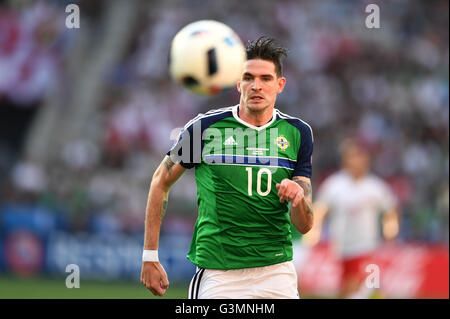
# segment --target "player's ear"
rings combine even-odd
[[[241,82],[239,78],[237,81],[237,89],[240,94],[241,92],[240,86]]]
[[[277,93],[281,93],[283,90],[285,86],[286,82],[286,78],[284,77],[280,77],[277,79],[278,83],[278,88]]]

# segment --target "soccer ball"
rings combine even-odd
[[[199,94],[208,95],[215,95],[230,87],[235,86],[241,74],[246,56],[244,45],[236,33],[229,27],[223,23],[212,20],[202,20],[196,22],[190,23],[179,31],[172,40],[169,59],[169,64],[170,74],[172,78],[194,92]]]

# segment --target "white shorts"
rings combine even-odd
[[[297,280],[297,274],[292,261],[288,261],[282,263],[261,267],[227,270],[221,270],[197,268],[196,273],[191,281],[189,288],[189,299],[299,299]]]

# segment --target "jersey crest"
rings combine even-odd
[[[282,135],[280,135],[275,141],[276,145],[283,151],[284,151],[288,148],[290,144],[288,140]]]

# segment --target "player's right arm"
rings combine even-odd
[[[181,164],[173,162],[167,155],[154,173],[151,183],[147,203],[145,223],[144,250],[158,250],[161,222],[166,210],[170,188],[183,173],[185,169]],[[141,281],[154,295],[161,296],[165,293],[169,285],[167,275],[162,265],[158,262],[142,262]]]

